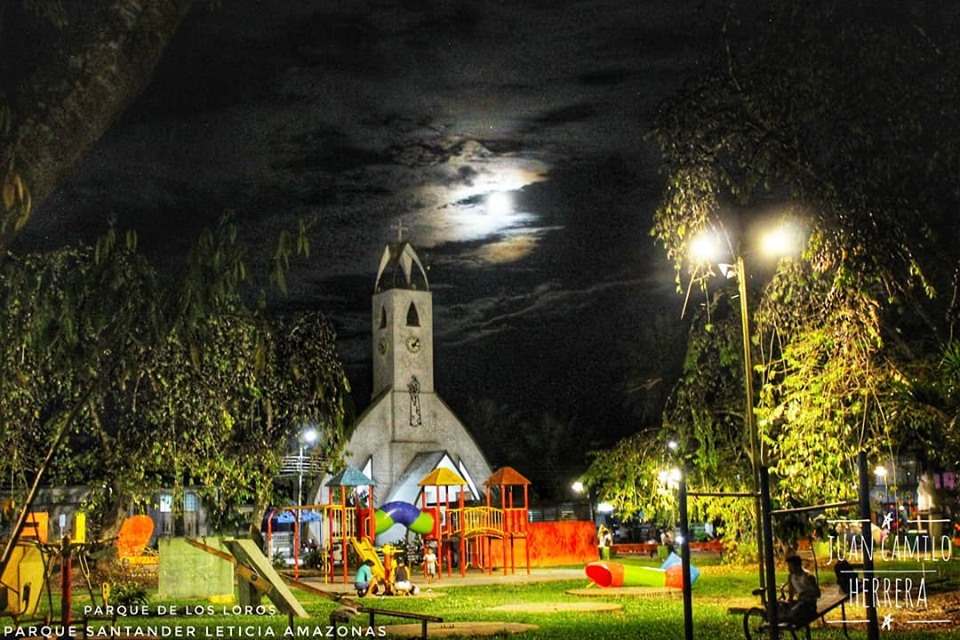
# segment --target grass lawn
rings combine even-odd
[[[363,601],[367,606],[429,614],[442,617],[445,622],[471,621],[516,622],[538,625],[539,629],[516,635],[517,640],[563,639],[578,640],[632,638],[647,640],[676,640],[683,637],[683,606],[681,598],[621,597],[588,598],[567,594],[566,590],[585,588],[588,579],[526,584],[501,584],[481,586],[439,586],[434,590],[445,594],[441,597],[389,598],[368,598]],[[712,640],[743,639],[742,616],[728,614],[728,608],[757,606],[758,600],[749,594],[758,582],[756,568],[731,568],[695,558],[694,563],[702,571],[693,593],[694,630],[696,638]],[[257,616],[223,615],[223,605],[212,605],[215,612],[212,616],[202,608],[212,606],[204,601],[161,601],[151,596],[148,609],[154,613],[161,607],[177,607],[179,612],[194,611],[190,616],[166,617],[126,617],[118,620],[118,625],[155,626],[170,637],[221,638],[285,637],[287,621],[283,614]],[[312,617],[297,621],[298,632],[293,637],[333,637],[327,626],[330,612],[340,605],[313,594],[295,590],[295,594]],[[883,610],[879,614],[892,613],[895,619],[892,631],[882,631],[883,637],[910,639],[960,637],[960,609],[949,616],[957,622],[952,629],[942,626],[934,630],[929,625],[907,624],[902,610]],[[618,612],[588,613],[581,612],[537,613],[493,611],[494,607],[506,604],[584,602],[615,602],[624,608]],[[840,626],[815,624],[811,637],[826,640],[845,638]],[[356,630],[349,634],[342,630],[339,637],[380,637],[376,635],[361,635],[368,618],[362,613],[351,621]],[[960,570],[955,560],[937,566],[956,586]],[[377,624],[402,624],[414,621],[378,616]],[[866,638],[865,626],[859,625],[850,630],[850,639]],[[821,570],[821,582],[826,588],[834,582],[832,572]],[[79,612],[88,601],[78,592],[75,597],[74,610]],[[847,618],[863,617],[863,609],[848,607]],[[649,560],[617,559],[629,564],[653,565]],[[787,572],[780,571],[777,579],[784,580]],[[937,594],[931,586],[930,603]],[[923,617],[923,611],[913,610],[913,614]]]

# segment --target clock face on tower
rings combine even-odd
[[[422,343],[419,337],[411,336],[406,341],[406,346],[408,350],[412,353],[418,353],[422,347]]]

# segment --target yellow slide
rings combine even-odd
[[[386,573],[382,562],[374,547],[368,540],[351,537],[350,540],[354,549],[360,558],[361,562],[368,560],[374,561],[372,569],[374,576],[381,580],[385,579]]]

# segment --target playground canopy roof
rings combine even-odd
[[[527,478],[511,467],[505,466],[494,472],[483,484],[489,487],[498,486],[525,485],[533,484]]]
[[[274,509],[266,513],[265,520],[269,519],[278,524],[291,524],[296,522],[296,517],[293,511],[281,509]]]
[[[418,483],[421,486],[455,486],[466,485],[468,482],[455,472],[446,468],[437,468],[432,471]]]
[[[326,482],[326,486],[334,487],[341,486],[357,487],[358,486],[375,486],[376,482],[354,467],[348,466],[335,475]]]

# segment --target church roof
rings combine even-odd
[[[334,487],[341,486],[349,486],[353,487],[360,486],[375,486],[376,482],[354,467],[348,466],[326,482],[326,486]]]
[[[507,466],[499,469],[492,474],[483,484],[489,487],[498,486],[528,485],[533,484],[527,478],[511,467]]]
[[[386,245],[382,255],[374,289],[375,293],[391,289],[408,289],[429,291],[429,285],[425,269],[412,245],[407,242],[398,242]]]
[[[414,503],[421,490],[417,481],[439,466],[447,455],[445,451],[430,451],[417,453],[397,480],[388,496],[386,501],[402,501]]]

